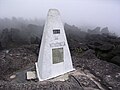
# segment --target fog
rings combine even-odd
[[[46,17],[47,13],[50,8],[55,8],[59,10],[61,14],[63,21],[63,22],[67,22],[68,24],[72,24],[76,25],[81,28],[87,28],[87,27],[91,28],[95,28],[96,26],[105,27],[107,26],[109,29],[111,31],[116,32],[119,36],[120,34],[120,1],[118,0],[0,0],[0,18],[4,18],[6,17],[10,18],[14,16],[15,17],[21,17],[29,19],[36,19],[34,18],[42,19],[46,19]]]

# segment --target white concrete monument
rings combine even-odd
[[[68,45],[64,29],[63,23],[62,23],[59,11],[55,9],[50,9],[48,13],[47,18],[44,29],[43,34],[40,50],[39,54],[38,61],[36,64],[37,75],[40,82],[41,81],[46,80],[63,74],[68,72],[74,70],[73,67],[72,63],[71,56]]]

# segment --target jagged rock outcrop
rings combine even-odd
[[[3,29],[3,30],[1,34],[0,40],[2,48],[8,48],[10,41],[10,36],[9,32],[7,28]]]
[[[108,27],[106,27],[102,29],[101,32],[103,34],[109,34],[109,32]]]
[[[91,34],[101,34],[100,29],[100,27],[96,27],[96,28],[92,30],[88,29],[88,33]]]
[[[116,64],[120,65],[120,56],[115,56],[111,59],[111,63],[112,62]]]

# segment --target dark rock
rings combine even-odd
[[[109,34],[109,32],[108,27],[106,27],[102,29],[101,32],[103,34]]]
[[[112,62],[118,65],[120,65],[120,56],[116,56],[112,58],[111,61]]]
[[[104,44],[98,47],[98,49],[102,51],[109,51],[113,49],[114,47],[114,45],[110,44]]]
[[[101,34],[100,31],[100,27],[96,27],[96,28],[92,30],[88,29],[88,33],[91,34]]]
[[[90,49],[86,51],[80,55],[80,57],[86,59],[90,59],[97,58],[95,55],[95,51]]]
[[[10,31],[10,35],[12,43],[13,42],[19,43],[19,45],[21,41],[19,40],[21,40],[20,35],[20,30],[15,28],[11,28]]]
[[[10,41],[9,32],[7,28],[5,29],[3,29],[0,39],[2,48],[8,48],[9,43]]]
[[[120,80],[119,76],[120,78],[119,72],[120,74],[120,67],[114,64],[106,62],[107,61],[103,61],[98,59],[85,59],[77,57],[73,57],[73,60],[75,60],[75,67],[76,65],[84,69],[90,70],[91,73],[100,79],[101,84],[105,86],[107,89],[104,90],[119,90],[120,88]],[[113,89],[110,89],[111,88]]]
[[[97,52],[97,57],[102,60],[104,60],[110,62],[111,62],[111,58],[113,58],[115,56],[113,55],[108,52],[109,53]]]
[[[27,65],[30,64],[28,65],[33,64],[35,63],[37,59],[37,55],[33,52],[34,50],[33,51],[29,49],[27,49],[31,47],[25,48],[25,46],[23,47],[15,48],[8,50],[10,51],[5,51],[5,50],[1,52],[0,53],[0,76],[4,78],[7,74],[10,74],[15,71],[19,70],[23,68]],[[0,79],[2,79],[1,77]]]
[[[118,55],[119,57],[120,53],[120,45],[119,45],[115,47],[110,53],[115,56]]]

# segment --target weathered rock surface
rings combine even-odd
[[[103,61],[95,58],[91,58],[90,60],[89,56],[87,59],[87,57],[83,58],[85,57],[80,58],[78,55],[77,57],[73,57],[74,62],[75,60],[74,64],[76,67],[80,67],[84,69],[86,69],[90,71],[92,73],[97,77],[98,77],[101,83],[102,84],[108,88],[106,89],[113,90],[119,90],[120,88],[120,67],[114,64],[106,62],[107,61]]]
[[[106,27],[102,29],[101,32],[103,34],[109,34],[109,32],[108,27]]]
[[[88,50],[83,53],[79,54],[77,53],[72,56],[73,63],[74,67],[78,70],[80,69],[80,71],[81,75],[75,76],[75,78],[74,78],[70,76],[68,80],[63,82],[61,81],[55,82],[51,82],[47,81],[39,82],[30,81],[23,83],[11,82],[10,80],[8,81],[7,82],[8,78],[7,76],[11,75],[13,72],[17,72],[19,70],[24,70],[25,67],[35,63],[36,59],[37,61],[37,56],[35,53],[35,48],[39,47],[34,45],[32,46],[24,46],[17,48],[11,49],[7,51],[4,51],[0,52],[0,57],[1,55],[0,62],[0,73],[2,73],[0,79],[0,90],[84,90],[119,90],[120,88],[120,67],[114,64],[106,62],[106,61],[99,60],[95,55],[95,51],[93,50]],[[84,73],[81,73],[81,70],[82,72]],[[12,67],[12,71],[11,69]]]
[[[34,48],[32,49],[33,51],[30,51],[28,48],[30,47],[27,48],[23,47],[18,47],[20,48],[15,48],[7,50],[4,50],[0,52],[0,76],[1,78],[0,79],[6,79],[1,77],[3,77],[8,74],[12,74],[11,73],[21,69],[25,67],[26,65],[33,64],[37,59],[37,55],[33,52],[34,51]]]

